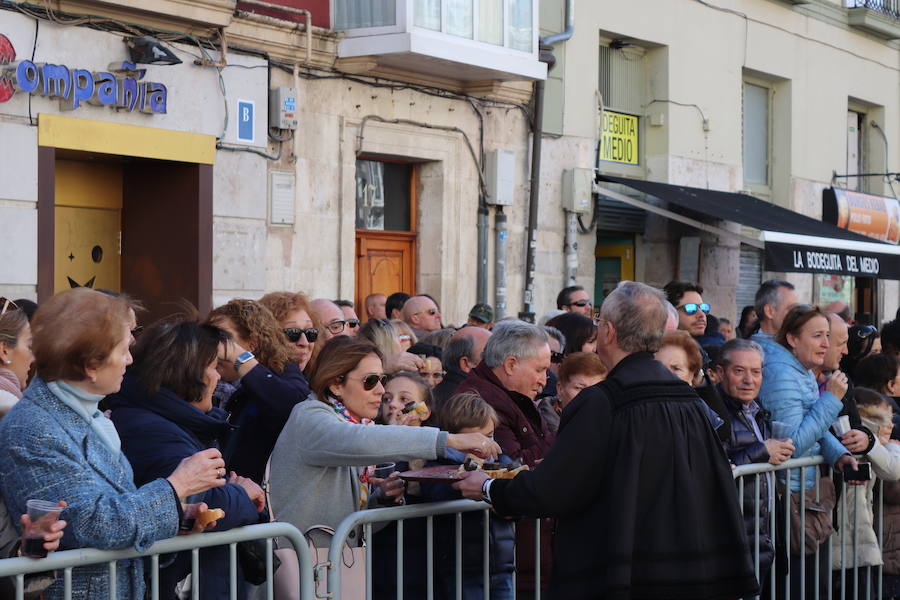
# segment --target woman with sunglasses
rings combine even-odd
[[[31,330],[27,315],[15,303],[4,298],[0,298],[0,417],[4,416],[13,405],[22,397],[22,392],[28,384],[28,374],[34,359],[31,349]]]
[[[210,312],[207,323],[229,332],[231,338],[217,367],[222,379],[238,388],[223,406],[228,414],[228,422],[237,428],[223,439],[223,454],[230,468],[258,483],[263,480],[266,462],[277,439],[295,404],[304,400],[310,393],[309,383],[293,359],[293,353],[278,322],[270,311],[259,302],[245,299],[234,299]]]
[[[259,303],[269,309],[281,326],[284,334],[288,341],[296,350],[295,359],[301,371],[304,371],[311,358],[319,332],[313,325],[312,319],[309,313],[309,300],[303,293],[282,292],[272,292],[259,299]]]
[[[270,485],[273,514],[304,532],[316,524],[334,528],[350,513],[379,504],[379,497],[390,505],[402,501],[404,485],[395,475],[385,479],[373,478],[371,466],[381,463],[443,457],[448,447],[482,457],[499,456],[501,448],[491,439],[478,433],[450,434],[431,427],[410,427],[373,424],[383,400],[385,376],[380,351],[371,342],[338,336],[323,346],[312,377],[313,393],[308,400],[295,407],[276,444],[271,457]],[[357,532],[349,541],[356,546],[362,542]],[[373,495],[375,485],[381,489],[381,493]],[[329,541],[313,538],[317,544]]]

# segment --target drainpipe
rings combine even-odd
[[[545,81],[539,80],[534,82],[534,112],[532,134],[532,152],[526,256],[526,279],[524,293],[524,311],[519,313],[519,319],[535,323],[534,302],[535,255],[537,244],[537,221],[539,206],[541,153],[542,145],[543,109]],[[561,32],[540,39],[540,60],[548,64],[548,71],[552,69],[556,60],[552,53],[553,45],[569,40],[574,32],[574,0],[566,0],[565,30]]]
[[[477,279],[477,297],[479,303],[488,303],[488,284],[487,271],[488,263],[489,211],[487,204],[480,198],[478,210],[477,226],[478,240],[477,254],[478,258]]]
[[[495,248],[495,301],[494,312],[496,321],[504,317],[506,308],[507,290],[506,276],[507,272],[506,267],[508,233],[507,228],[507,217],[503,211],[503,206],[497,206],[495,216],[495,229],[496,233]]]
[[[574,22],[575,0],[566,0],[565,15],[565,29],[561,32],[541,38],[540,43],[546,46],[554,46],[559,43],[569,40],[572,36],[574,31]]]
[[[565,247],[566,269],[566,286],[576,285],[578,263],[577,244],[577,214],[569,211],[565,211],[566,219]]]

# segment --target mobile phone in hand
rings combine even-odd
[[[844,481],[869,481],[871,478],[871,465],[868,463],[859,463],[857,471],[845,466],[843,470]]]

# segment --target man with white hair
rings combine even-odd
[[[553,436],[533,401],[544,388],[550,363],[550,351],[547,334],[541,327],[518,320],[497,322],[484,348],[481,362],[456,389],[455,393],[476,392],[497,411],[499,421],[494,433],[494,438],[507,456],[533,467],[543,457],[553,440]]]
[[[600,310],[597,353],[610,373],[605,381],[582,391],[564,411],[556,441],[537,468],[507,480],[492,480],[480,472],[464,473],[456,486],[466,497],[488,501],[501,516],[557,517],[550,597],[571,600],[609,598],[699,600],[756,596],[758,589],[730,466],[695,392],[652,357],[660,345],[667,316],[661,291],[632,281],[609,294]]]

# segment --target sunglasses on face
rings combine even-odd
[[[283,331],[288,340],[292,343],[296,343],[300,340],[301,336],[305,336],[309,343],[315,343],[319,333],[317,328],[285,328]]]
[[[589,300],[579,300],[577,301],[571,302],[567,305],[570,306],[575,306],[580,307],[591,306],[592,302]]]
[[[423,313],[423,312],[429,314],[427,315],[435,316],[439,312],[436,308],[431,308],[426,310],[417,312],[413,316]]]
[[[350,319],[346,321],[346,326],[352,329],[359,327],[360,323],[361,322],[357,319]]]
[[[0,317],[4,314],[9,311],[15,310],[19,310],[21,308],[14,302],[4,297],[0,297]]]
[[[564,356],[562,352],[551,351],[551,359],[550,359],[552,364],[560,364],[563,362]]]
[[[677,308],[684,311],[684,313],[690,316],[695,314],[699,311],[701,311],[705,314],[709,313],[711,309],[709,304],[705,303],[698,304],[696,303],[688,303]]]
[[[381,375],[373,373],[365,376],[362,380],[362,384],[365,391],[370,391],[376,387],[380,382],[383,387],[385,385],[388,379],[386,375],[382,374]]]
[[[877,328],[871,325],[866,325],[857,330],[856,335],[861,339],[866,339],[877,333]]]

